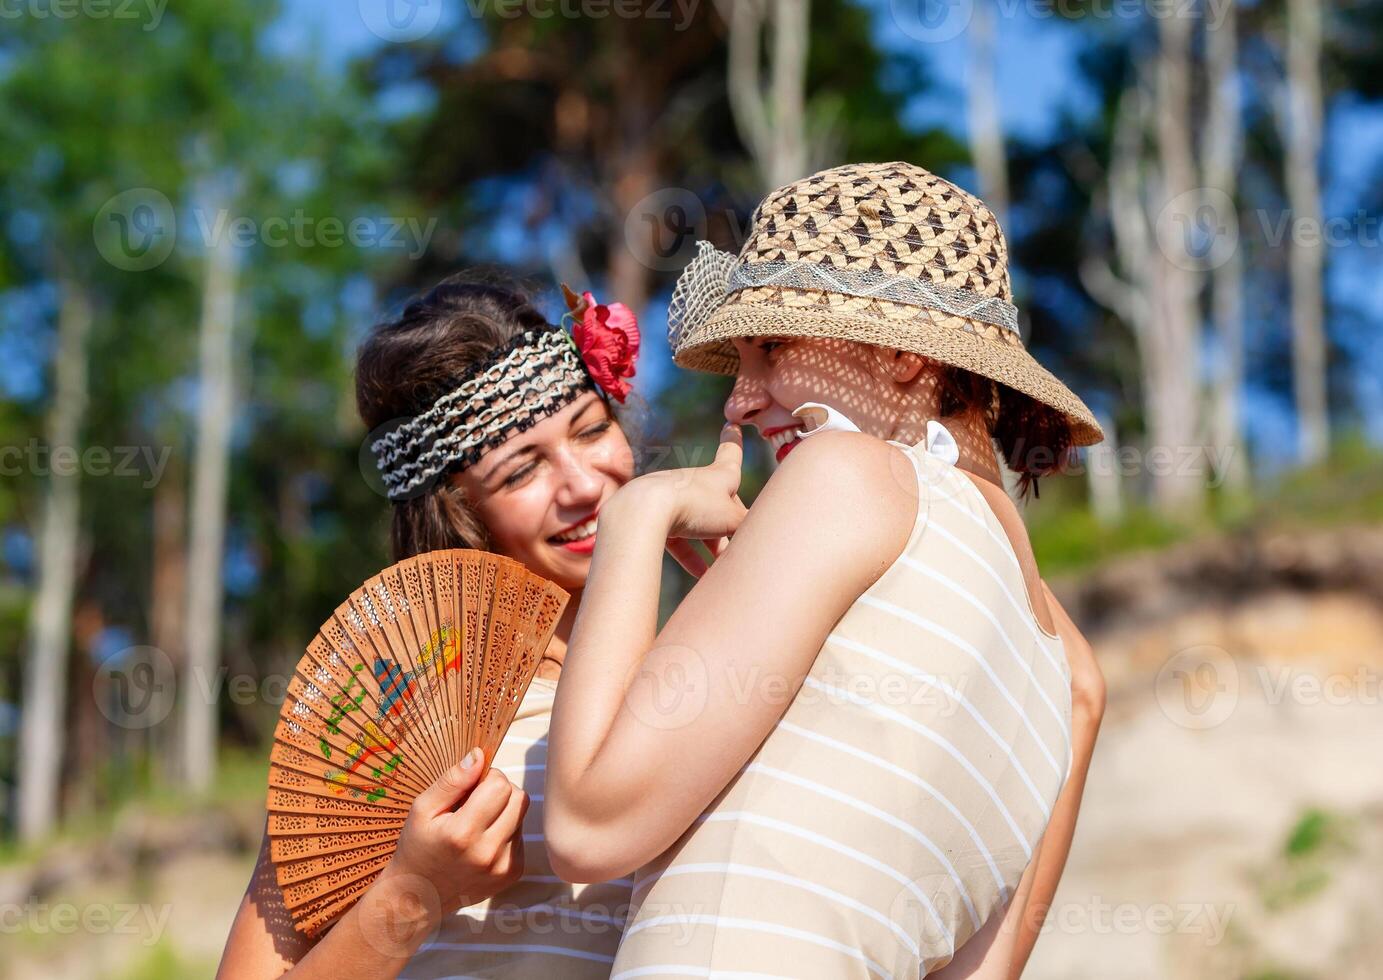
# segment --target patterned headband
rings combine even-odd
[[[597,305],[590,293],[577,297],[564,287],[572,307],[573,331],[549,325],[522,332],[484,357],[457,379],[456,387],[439,397],[429,408],[372,443],[388,497],[394,501],[406,499],[450,468],[472,466],[483,454],[563,408],[585,392],[601,388],[621,403],[630,389],[624,378],[632,377],[639,344],[638,328],[633,316],[623,304]]]
[[[594,387],[569,333],[557,327],[549,327],[523,332],[485,357],[461,378],[457,386],[437,400],[428,410],[404,423],[372,444],[390,500],[404,499],[454,465],[472,466],[485,452],[565,406],[583,392]]]

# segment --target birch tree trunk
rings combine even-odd
[[[1241,428],[1239,401],[1244,369],[1243,334],[1243,263],[1236,232],[1234,245],[1223,257],[1215,255],[1211,276],[1211,312],[1218,348],[1218,359],[1212,381],[1211,402],[1211,438],[1218,450],[1225,454],[1225,468],[1219,475],[1229,489],[1243,489],[1247,482],[1248,468]],[[1218,27],[1208,25],[1206,43],[1209,99],[1203,133],[1205,187],[1223,194],[1231,210],[1217,219],[1238,226],[1236,201],[1238,172],[1242,153],[1243,130],[1240,87],[1237,71],[1238,49],[1236,5],[1232,0],[1225,5],[1223,18]]]
[[[38,578],[24,675],[22,716],[18,750],[18,834],[21,841],[34,841],[51,831],[57,817],[64,738],[65,699],[79,530],[80,473],[67,471],[67,465],[52,465],[38,535]],[[53,401],[47,418],[47,437],[50,451],[76,452],[87,401],[87,343],[93,316],[89,301],[81,285],[69,281],[61,284]]]
[[[215,776],[221,626],[223,590],[222,575],[231,426],[234,407],[233,336],[237,282],[237,258],[235,246],[223,236],[208,244],[199,333],[199,402],[191,502],[186,628],[186,668],[180,689],[182,700],[182,772],[188,786],[198,792],[209,788]]]
[[[1324,250],[1319,166],[1323,109],[1320,70],[1322,19],[1321,0],[1289,0],[1287,24],[1287,116],[1285,179],[1292,225],[1302,232],[1292,240],[1289,253],[1291,300],[1294,401],[1298,419],[1298,457],[1306,465],[1322,461],[1328,452],[1327,353],[1324,327],[1323,290]]]
[[[1124,516],[1124,506],[1121,475],[1119,471],[1118,434],[1113,419],[1105,416],[1098,419],[1106,436],[1102,442],[1085,448],[1088,486],[1092,511],[1097,521],[1106,526],[1113,526],[1120,523]]]
[[[810,0],[717,0],[717,6],[728,27],[728,94],[736,126],[757,167],[766,188],[773,189],[806,175],[809,157],[805,102],[806,71],[810,18]],[[762,81],[761,54],[763,29],[772,20],[771,84],[766,89]]]
[[[768,179],[769,187],[782,186],[807,175],[808,157],[805,106],[806,70],[810,16],[810,0],[774,0],[773,29],[772,106],[771,118],[774,136],[774,149]]]
[[[967,34],[970,46],[970,64],[967,107],[972,157],[976,168],[982,198],[999,220],[1001,227],[1006,227],[1009,192],[1006,157],[997,94],[993,0],[979,0],[975,3]]]
[[[1178,234],[1160,235],[1153,298],[1155,305],[1144,355],[1148,360],[1149,454],[1146,459],[1152,481],[1154,502],[1162,512],[1172,514],[1198,510],[1204,487],[1204,454],[1196,454],[1197,465],[1187,465],[1199,443],[1198,310],[1199,277],[1185,239],[1188,229],[1181,227]],[[1197,180],[1191,133],[1193,115],[1190,94],[1190,45],[1193,19],[1182,16],[1160,17],[1155,119],[1161,187],[1156,200],[1160,217],[1174,211],[1194,219],[1196,210],[1190,205],[1196,193]]]

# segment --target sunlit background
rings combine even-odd
[[[210,977],[261,835],[268,745],[288,674],[318,625],[350,590],[387,563],[387,508],[354,407],[352,353],[367,327],[446,274],[482,262],[521,274],[556,318],[561,281],[637,310],[646,343],[627,420],[649,469],[709,460],[728,382],[674,369],[663,334],[670,287],[700,238],[737,250],[756,202],[772,187],[839,162],[907,160],[946,176],[991,203],[1009,235],[1014,292],[1029,347],[1094,408],[1111,438],[1024,507],[1043,571],[1094,643],[1109,685],[1109,705],[1068,870],[1026,976],[1045,978],[1367,978],[1383,956],[1383,769],[1376,762],[1383,721],[1383,3],[1336,0],[0,0],[0,977]],[[768,454],[751,445],[748,494],[768,476]],[[688,586],[669,564],[665,606]]]

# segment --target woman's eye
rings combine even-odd
[[[766,340],[758,342],[760,349],[766,354],[770,353],[774,350],[782,346],[784,342],[776,340]]]
[[[522,482],[526,477],[532,473],[536,466],[536,463],[529,463],[517,469],[503,480],[502,486],[507,487],[515,486]]]
[[[607,419],[587,428],[580,433],[580,437],[593,440],[608,431],[611,425],[611,421]]]

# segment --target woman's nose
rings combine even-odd
[[[604,480],[597,465],[597,461],[581,454],[565,452],[559,462],[559,483],[556,496],[558,504],[562,506],[579,506],[585,504],[593,504],[599,501],[604,489]]]
[[[743,373],[737,377],[731,392],[724,405],[724,414],[727,421],[741,425],[750,423],[772,401],[763,385],[758,379]]]

